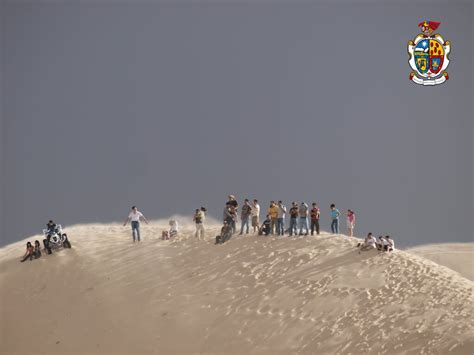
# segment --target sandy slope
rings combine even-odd
[[[457,272],[472,281],[474,281],[474,243],[453,243],[449,244],[438,244],[424,245],[408,249],[407,251],[433,261],[439,264],[447,267]]]
[[[21,265],[17,258],[23,251],[23,242],[0,249],[0,283],[1,315],[0,354],[133,354],[144,353],[167,354],[412,354],[471,354],[473,349],[473,282],[446,268],[412,254],[400,252],[391,255],[379,254],[375,251],[358,254],[353,241],[341,236],[287,238],[259,237],[235,237],[225,245],[214,246],[210,239],[216,229],[210,234],[208,242],[197,242],[191,236],[192,225],[178,239],[168,242],[159,240],[164,223],[157,221],[143,228],[144,242],[134,246],[129,237],[129,231],[118,224],[77,226],[66,229],[74,247]]]

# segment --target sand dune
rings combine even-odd
[[[177,240],[161,241],[159,237],[165,221],[155,221],[149,226],[143,226],[144,242],[132,245],[129,230],[118,224],[73,226],[66,229],[73,243],[73,249],[61,251],[31,262],[18,263],[24,247],[23,242],[0,249],[1,318],[0,353],[5,354],[253,354],[471,354],[473,350],[473,282],[444,267],[418,256],[401,251],[388,255],[372,251],[359,254],[354,246],[357,240],[324,234],[319,237],[280,238],[251,236],[234,238],[224,245],[215,246],[211,239],[217,232],[217,225],[211,228],[206,242],[197,242],[192,236],[193,225],[186,226]]]
[[[408,249],[407,251],[416,255],[418,255],[447,267],[455,271],[472,281],[474,281],[474,243],[445,243],[441,244],[436,244],[424,245]]]

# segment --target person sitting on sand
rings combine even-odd
[[[216,236],[216,240],[215,244],[222,244],[231,238],[232,234],[232,229],[228,222],[226,221],[224,221],[223,226],[221,229],[221,231],[220,235]]]
[[[35,240],[34,253],[35,260],[36,259],[40,258],[42,254],[41,253],[41,245],[39,241],[37,240]]]
[[[34,248],[31,243],[32,242],[27,242],[26,246],[26,250],[25,255],[24,255],[22,260],[20,261],[22,262],[26,261],[29,257],[30,261],[33,260],[34,254]]]
[[[357,247],[360,247],[359,254],[360,252],[361,251],[365,251],[377,248],[376,243],[377,242],[375,237],[371,234],[373,233],[368,233],[368,234],[363,243],[358,243]]]
[[[172,238],[177,236],[178,234],[179,227],[178,226],[178,222],[175,220],[170,220],[169,223],[170,228],[169,231],[169,237]]]
[[[390,252],[394,251],[394,243],[393,239],[391,239],[389,235],[386,235],[384,239],[383,237],[384,243],[384,251],[386,252]]]
[[[382,251],[384,248],[384,238],[383,236],[379,236],[376,244],[377,250]]]
[[[263,235],[268,236],[271,232],[271,222],[272,224],[271,216],[269,215],[267,215],[260,229],[259,235]]]

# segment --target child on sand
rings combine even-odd
[[[353,235],[353,233],[355,225],[355,212],[350,209],[348,209],[347,214],[347,222],[348,234],[351,238]]]
[[[24,255],[22,260],[20,261],[22,262],[26,261],[29,257],[30,261],[32,261],[34,256],[34,248],[31,243],[32,242],[27,242],[25,255]]]

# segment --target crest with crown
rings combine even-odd
[[[408,52],[410,57],[408,62],[413,70],[410,74],[409,78],[414,83],[426,86],[431,86],[441,84],[445,82],[449,79],[449,75],[445,70],[449,64],[449,56],[451,49],[451,45],[449,41],[445,41],[441,35],[437,33],[433,34],[439,26],[441,22],[429,21],[425,21],[418,24],[421,31],[414,39],[408,42]]]

